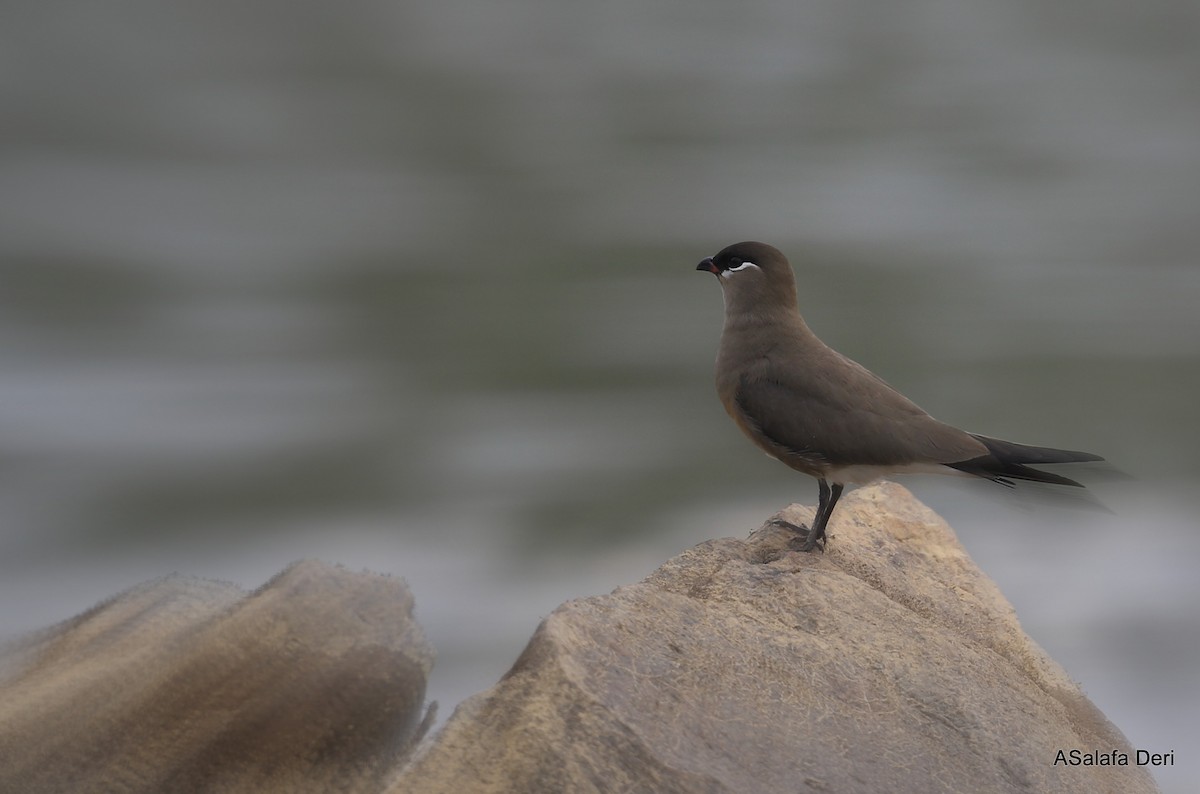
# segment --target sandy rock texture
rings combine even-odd
[[[296,563],[252,594],[226,583],[174,576],[140,585],[81,615],[6,649],[0,688],[0,792],[100,792],[379,792],[420,736],[426,678],[434,657],[412,617],[412,597],[400,579],[354,572],[317,562]]]
[[[838,507],[827,554],[789,552],[790,533],[768,525],[746,538],[706,542],[671,560],[641,583],[567,603],[545,620],[505,679],[459,706],[436,740],[421,752],[391,792],[914,792],[1143,792],[1157,790],[1143,767],[1055,767],[1058,748],[1130,749],[1127,742],[1058,666],[1022,632],[1011,607],[990,580],[973,564],[948,526],[901,487],[886,483],[855,491]],[[812,519],[812,510],[794,506],[782,516],[798,524]]]
[[[413,598],[400,580],[312,562],[295,564],[252,594],[226,584],[174,576],[139,586],[64,624],[23,639],[0,655],[0,791],[27,794],[55,792],[362,792],[398,794],[530,794],[570,792],[718,793],[1155,792],[1147,769],[1135,766],[1055,766],[1057,751],[1134,751],[1059,667],[1023,633],[1007,601],[967,555],[950,528],[900,486],[885,483],[853,491],[838,505],[826,554],[793,552],[791,533],[769,523],[749,536],[706,542],[668,561],[642,582],[562,605],[543,621],[508,674],[492,688],[463,702],[437,734],[421,740],[432,719],[423,702],[433,654],[412,617]],[[780,516],[798,524],[811,520],[812,509],[793,506]]]

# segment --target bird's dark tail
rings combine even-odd
[[[1090,453],[1024,445],[974,434],[970,434],[987,447],[989,454],[959,462],[945,464],[966,473],[985,478],[1013,488],[1013,480],[1018,480],[1078,487],[1084,487],[1081,483],[1063,476],[1031,468],[1027,464],[1049,464],[1104,461],[1102,457]]]

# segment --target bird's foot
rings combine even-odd
[[[809,531],[807,538],[800,550],[806,552],[812,552],[815,548],[823,553],[825,551],[826,539],[824,531],[818,532],[814,529]]]
[[[823,531],[818,534],[815,530],[789,522],[784,519],[772,519],[769,523],[792,531],[797,535],[805,538],[804,543],[797,549],[806,552],[810,552],[817,548],[824,553],[825,541],[825,535]],[[795,549],[799,538],[795,538],[789,545]]]
[[[767,523],[778,526],[791,531],[797,534],[807,536],[810,531],[808,527],[797,525],[783,519],[777,518],[773,518]]]

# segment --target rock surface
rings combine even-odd
[[[565,604],[544,621],[513,668],[499,684],[461,704],[438,736],[420,751],[390,792],[807,792],[1145,792],[1157,790],[1144,767],[1054,766],[1058,749],[1131,751],[1127,742],[1057,665],[1021,631],[1010,606],[966,554],[948,526],[901,487],[887,483],[854,491],[842,502],[831,525],[829,551],[823,555],[788,552],[789,533],[769,524],[746,540],[724,539],[705,543],[671,560],[641,583]],[[793,506],[783,516],[796,523],[810,521],[812,510]]]
[[[357,574],[318,562],[296,563],[251,595],[230,584],[173,576],[137,587],[78,617],[26,639],[5,654],[6,673],[0,683],[0,791],[27,794],[46,792],[379,792],[423,731],[421,713],[432,653],[412,617],[412,598],[402,581],[373,574]]]
[[[440,732],[413,752],[432,716],[421,717],[432,652],[412,618],[412,598],[402,581],[311,562],[296,564],[250,595],[231,585],[172,576],[134,589],[0,654],[0,792],[364,792],[393,794],[591,792],[790,792],[1155,792],[1148,771],[1136,766],[1054,766],[1057,751],[1131,751],[1124,738],[1020,628],[1010,606],[967,556],[948,526],[898,485],[884,484],[853,491],[838,505],[825,555],[789,551],[790,533],[769,524],[746,540],[727,538],[702,544],[669,561],[641,583],[565,604],[544,620],[504,680],[462,704]],[[796,524],[810,521],[812,510],[794,506],[782,515]]]

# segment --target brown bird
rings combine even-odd
[[[714,273],[724,292],[725,320],[716,363],[716,386],[720,400],[739,428],[768,455],[819,481],[819,505],[802,549],[824,548],[825,528],[846,483],[862,484],[895,473],[969,474],[1012,487],[1014,479],[1083,488],[1079,482],[1025,465],[1104,460],[1090,453],[1018,444],[970,433],[936,420],[869,370],[827,346],[811,331],[799,313],[793,270],[780,250],[759,242],[740,242],[702,260],[696,269]],[[805,529],[785,522],[778,522],[801,534]]]

